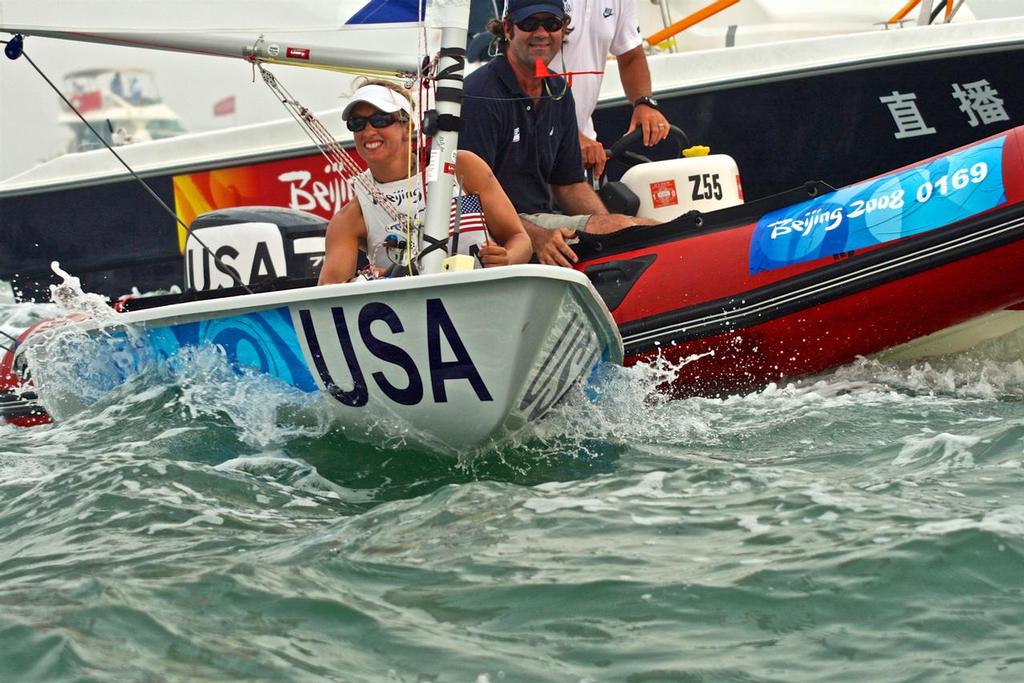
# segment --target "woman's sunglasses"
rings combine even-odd
[[[396,114],[392,113],[383,113],[379,112],[368,116],[360,116],[349,118],[346,122],[347,128],[353,132],[363,131],[368,123],[377,129],[386,128],[398,120]]]
[[[535,16],[530,16],[520,22],[514,24],[516,27],[525,32],[532,33],[542,26],[549,33],[559,32],[563,27],[565,23],[563,18],[551,17],[542,19]]]

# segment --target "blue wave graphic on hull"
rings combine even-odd
[[[223,349],[232,367],[253,369],[276,378],[307,392],[317,391],[317,387],[306,365],[287,306],[275,309],[148,330],[149,345],[160,358],[171,358],[183,348],[211,344]]]

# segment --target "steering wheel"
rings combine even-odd
[[[633,193],[620,183],[607,183],[608,164],[606,164],[603,172],[597,182],[593,182],[593,168],[587,169],[587,177],[597,191],[599,195],[606,204],[611,203],[619,205],[618,210],[624,213],[632,213],[636,208],[630,208],[630,200],[626,198]],[[646,156],[633,151],[626,149],[641,140],[643,135],[643,128],[638,128],[618,139],[605,153],[609,162],[615,160],[627,166],[627,168],[652,161]],[[683,130],[676,126],[670,124],[668,137],[677,145],[680,154],[691,145],[689,139]]]
[[[647,156],[626,149],[641,140],[643,135],[643,128],[637,128],[630,133],[626,134],[605,151],[609,161],[617,160],[631,167],[641,163],[646,163],[651,161]],[[689,138],[684,131],[675,125],[669,125],[669,136],[676,144],[680,152],[690,146]]]

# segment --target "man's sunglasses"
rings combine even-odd
[[[542,26],[549,33],[561,31],[565,23],[564,18],[550,17],[542,19],[535,16],[530,16],[520,22],[514,24],[516,27],[525,32],[532,33]]]
[[[383,113],[379,112],[368,116],[360,116],[349,118],[346,122],[347,128],[353,132],[363,131],[368,123],[377,129],[385,128],[391,125],[398,119],[396,114],[392,113]]]

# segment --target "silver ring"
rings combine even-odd
[[[665,124],[661,123],[660,123],[656,126],[660,128],[665,127]]]

